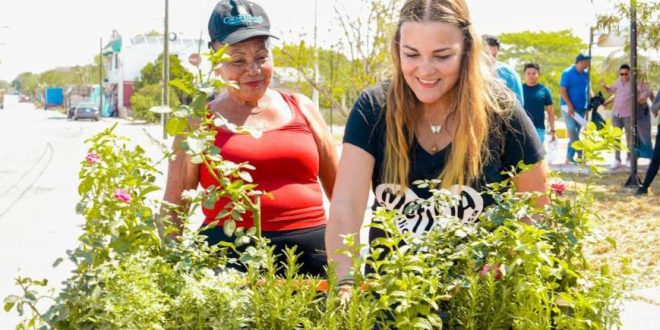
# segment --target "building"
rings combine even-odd
[[[111,38],[103,49],[104,61],[107,71],[107,82],[104,88],[106,104],[101,112],[106,116],[116,111],[118,115],[124,117],[130,114],[130,99],[134,91],[134,82],[139,79],[142,68],[148,64],[156,61],[158,57],[163,51],[163,37],[140,34],[132,37],[125,42],[115,29]],[[197,68],[189,63],[188,59],[191,54],[206,51],[206,42],[200,39],[192,39],[180,38],[177,33],[170,33],[169,42],[169,53],[179,57],[183,66],[191,72],[196,72]],[[210,65],[202,61],[202,70],[209,71],[204,66]]]

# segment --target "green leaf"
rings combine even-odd
[[[611,237],[607,237],[604,239],[608,242],[615,248],[617,247],[617,242]]]
[[[414,203],[410,203],[404,208],[403,213],[406,214],[411,214],[417,211],[421,206],[420,204],[413,202]]]
[[[185,93],[189,95],[193,95],[194,88],[190,82],[182,79],[175,79],[177,80],[173,80],[169,81],[169,85],[180,90]]]
[[[85,194],[91,190],[93,183],[94,177],[92,176],[85,176],[81,181],[78,188],[78,192],[81,196]]]
[[[36,301],[37,300],[37,296],[35,291],[31,290],[27,290],[24,295],[25,299],[32,301]]]
[[[250,243],[250,239],[249,236],[241,236],[235,240],[235,245],[237,246],[246,245]]]
[[[186,138],[187,146],[192,153],[197,154],[201,153],[205,148],[206,146],[204,141],[200,139],[192,138],[194,137],[190,137]]]
[[[60,257],[61,258],[57,258],[54,262],[52,266],[53,267],[57,267],[64,259]]]
[[[229,237],[233,236],[234,232],[236,229],[236,223],[234,220],[230,219],[229,219],[225,221],[223,225],[223,231],[225,235]]]
[[[252,182],[253,180],[252,176],[247,172],[240,171],[242,172],[238,172],[238,174],[240,177],[242,179],[247,182]]]
[[[192,109],[197,113],[203,113],[206,111],[207,105],[207,96],[205,93],[201,93],[201,94],[196,96],[191,104]]]
[[[178,135],[186,129],[187,125],[187,118],[174,117],[170,117],[166,125],[166,130],[168,134],[172,136],[176,136]]]
[[[7,312],[9,312],[13,307],[20,299],[21,298],[15,295],[9,295],[11,296],[7,296],[4,300],[4,310]]]
[[[413,328],[418,329],[425,329],[432,330],[433,328],[429,321],[426,319],[418,317],[417,316],[414,320],[413,318]]]

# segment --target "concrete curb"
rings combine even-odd
[[[162,141],[162,139],[157,138],[154,136],[152,134],[146,127],[142,127],[143,132],[148,136],[150,140],[160,146],[162,149],[167,150],[169,147],[166,143]]]

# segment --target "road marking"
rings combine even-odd
[[[45,150],[39,158],[25,171],[21,177],[2,194],[2,200],[0,200],[0,219],[6,214],[32,189],[34,185],[50,165],[54,155],[54,150],[51,143],[47,142]],[[10,192],[15,192],[15,194],[10,194]],[[8,205],[4,205],[6,200]],[[10,195],[6,198],[3,198],[7,195]]]

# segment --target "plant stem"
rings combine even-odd
[[[260,197],[262,196],[257,195],[256,197],[255,195],[255,200],[253,214],[253,218],[255,226],[257,233],[257,237],[262,238],[261,217],[261,208]]]
[[[52,329],[56,328],[53,323],[50,322],[45,316],[40,313],[34,303],[30,302],[26,302],[27,304],[30,308],[40,319],[48,324]],[[22,284],[19,284],[25,294],[28,290],[28,287],[21,283]]]

